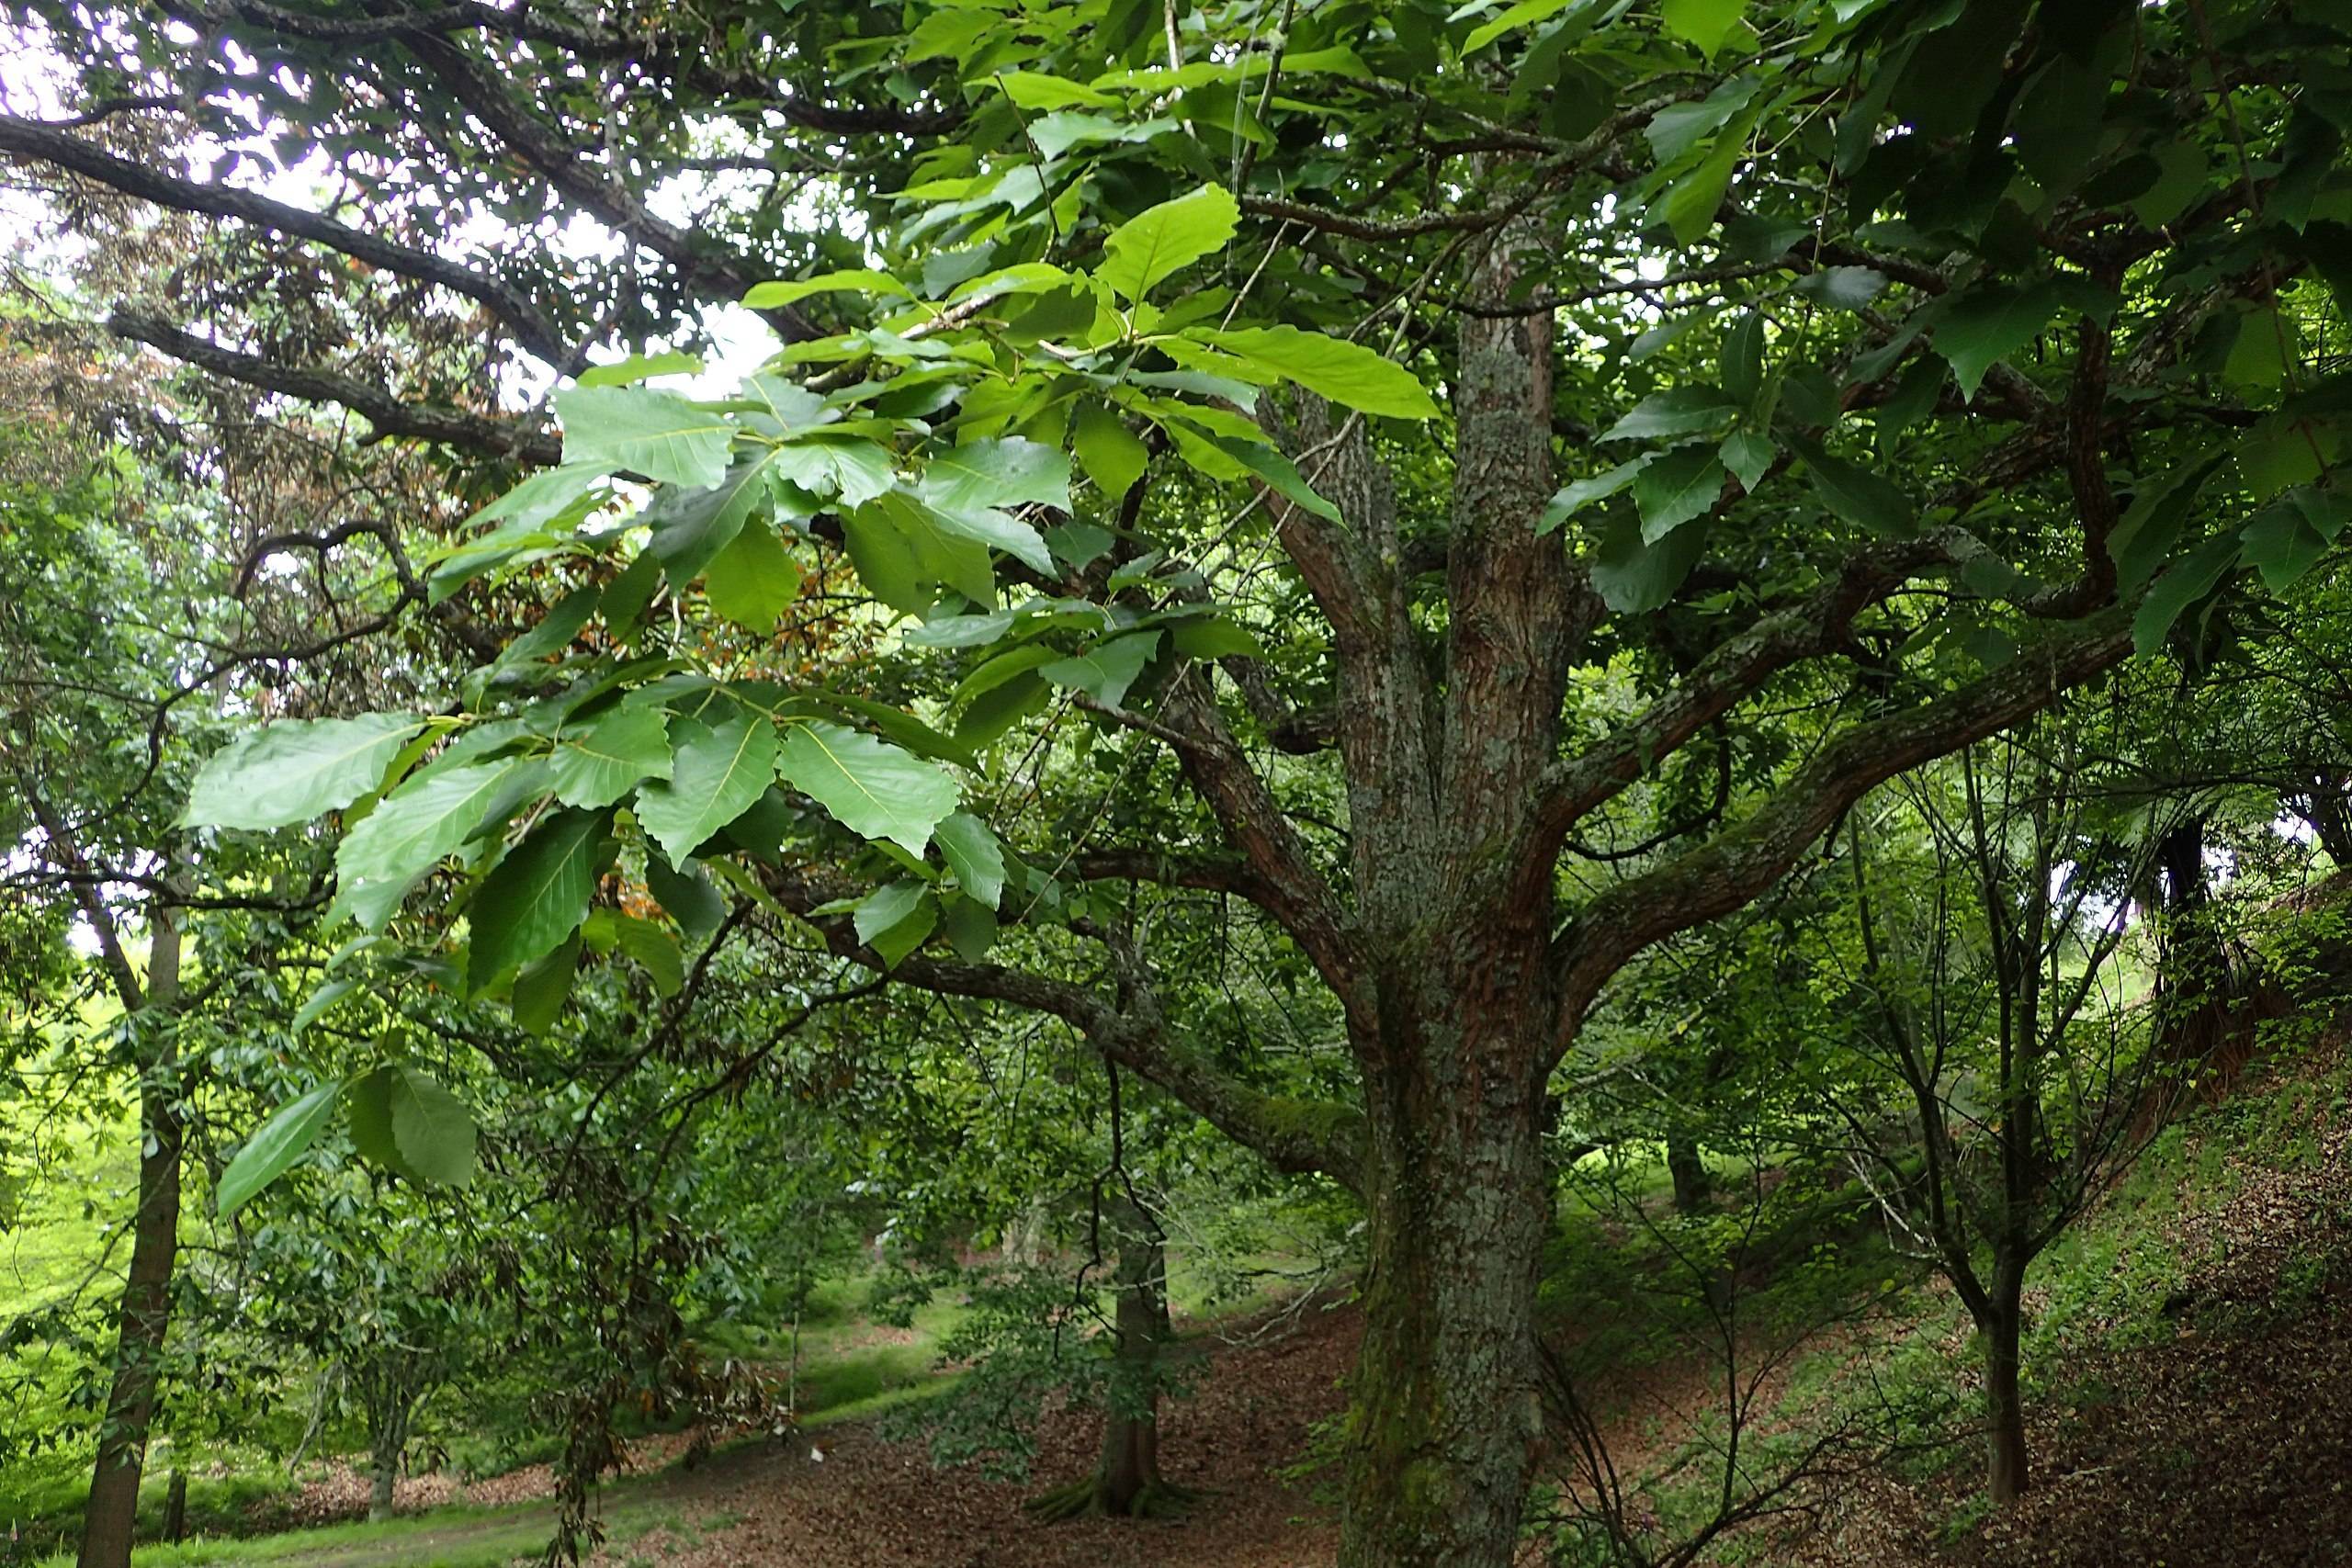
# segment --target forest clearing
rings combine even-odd
[[[2139,1568],[2346,1561],[2346,1034],[2352,1032],[2352,12],[2322,0],[0,0],[0,1565],[1170,1564],[1174,1568]]]

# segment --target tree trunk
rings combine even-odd
[[[2021,1307],[2013,1296],[1996,1304],[1992,1322],[1981,1329],[1985,1349],[1985,1403],[1988,1445],[1988,1494],[1995,1506],[2005,1506],[2021,1497],[2029,1488],[2029,1458],[2019,1383]]]
[[[395,1491],[400,1463],[400,1450],[396,1446],[388,1451],[379,1446],[374,1456],[368,1518],[370,1522],[381,1522],[390,1518],[394,1513]]]
[[[1162,1484],[1158,1463],[1157,1418],[1159,1398],[1159,1359],[1162,1317],[1159,1300],[1164,1271],[1162,1248],[1157,1236],[1139,1233],[1123,1238],[1119,1264],[1114,1404],[1108,1417],[1100,1468],[1099,1489],[1104,1511],[1123,1517],[1146,1513]]]
[[[1438,1083],[1410,1083],[1375,1110],[1370,1148],[1370,1262],[1363,1288],[1365,1333],[1352,1393],[1340,1562],[1349,1568],[1507,1568],[1514,1553],[1540,1416],[1532,1358],[1536,1283],[1551,1218],[1539,1140],[1541,1093],[1525,1075],[1479,1074],[1466,1101]],[[1453,1060],[1469,1067],[1478,1054],[1465,1046]]]
[[[185,1472],[175,1465],[171,1473],[167,1495],[164,1529],[164,1537],[167,1541],[176,1543],[183,1541],[187,1534],[187,1480]]]
[[[97,1446],[79,1558],[80,1568],[129,1568],[146,1445],[156,1405],[159,1365],[166,1340],[180,1206],[184,1132],[175,1103],[175,1048],[166,1026],[152,1060],[141,1064],[140,1197],[133,1224],[133,1243],[119,1314],[115,1372]],[[144,996],[135,1011],[166,1010],[177,1001],[180,936],[174,914],[157,908],[149,914],[153,931]]]
[[[1191,1495],[1166,1483],[1159,1468],[1157,1418],[1164,1374],[1161,1360],[1169,1336],[1165,1297],[1165,1258],[1160,1238],[1138,1206],[1121,1202],[1110,1403],[1099,1463],[1093,1475],[1043,1495],[1029,1505],[1031,1514],[1049,1521],[1091,1515],[1126,1517],[1159,1517],[1181,1511]]]
[[[1666,1142],[1666,1160],[1672,1182],[1675,1209],[1685,1216],[1700,1213],[1706,1208],[1712,1192],[1711,1179],[1697,1145],[1686,1136],[1672,1134]]]

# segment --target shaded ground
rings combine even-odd
[[[1049,1483],[1091,1471],[1100,1436],[1099,1420],[1083,1415],[1052,1416],[1041,1435],[1036,1483],[1024,1487],[989,1482],[969,1472],[936,1472],[918,1448],[884,1443],[864,1426],[815,1433],[815,1452],[801,1446],[736,1464],[700,1498],[701,1539],[687,1543],[653,1534],[597,1559],[610,1568],[635,1559],[693,1568],[773,1564],[801,1568],[1148,1568],[1180,1561],[1189,1568],[1299,1568],[1330,1562],[1334,1544],[1327,1509],[1313,1499],[1310,1482],[1288,1483],[1275,1472],[1310,1449],[1313,1425],[1337,1412],[1339,1379],[1352,1360],[1359,1328],[1354,1313],[1308,1310],[1290,1334],[1215,1351],[1193,1397],[1170,1407],[1163,1427],[1162,1464],[1170,1481],[1207,1494],[1186,1519],[1166,1523],[1085,1520],[1042,1528],[1023,1515],[1021,1504]]]
[[[1804,1552],[1802,1561],[1843,1568],[2316,1568],[2352,1562],[2352,1118],[2340,1098],[2318,1104],[2288,1135],[2311,1140],[2312,1155],[2289,1169],[2272,1168],[2277,1148],[2235,1147],[2228,1164],[2240,1185],[2230,1199],[2177,1227],[2180,1247],[2198,1263],[2156,1309],[2162,1336],[2152,1345],[2090,1357],[2064,1371],[2073,1400],[2032,1412],[2038,1490],[1998,1517],[1976,1519],[1959,1482],[1918,1492],[1882,1485],[1836,1531]]]

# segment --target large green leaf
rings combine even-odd
[[[2132,629],[2135,652],[2144,656],[2161,649],[2173,625],[2188,607],[2212,592],[2239,558],[2242,543],[2236,535],[2224,534],[2209,539],[2158,578],[2135,613]]]
[[[1045,679],[1059,686],[1081,691],[1108,706],[1117,707],[1157,649],[1160,633],[1153,631],[1123,635],[1098,645],[1085,653],[1043,664],[1038,671]]]
[[[669,733],[673,750],[673,768],[667,781],[649,784],[640,788],[635,813],[647,833],[660,844],[673,866],[682,863],[757,800],[773,780],[776,741],[775,725],[763,716],[741,712],[714,727],[685,716],[672,720]]]
[[[633,472],[655,481],[695,487],[716,487],[725,476],[735,429],[729,418],[703,408],[673,393],[634,386],[628,387],[579,387],[556,394],[555,405],[563,428],[564,466]]]
[[[577,928],[585,916],[606,838],[608,817],[604,813],[566,809],[546,818],[491,872],[474,896],[470,909],[469,988],[478,995],[505,975],[553,950]]]
[[[956,808],[961,794],[956,782],[943,770],[875,737],[825,721],[810,721],[788,727],[778,750],[778,768],[783,776],[851,830],[869,839],[887,839],[921,856],[938,823]]]
[[[545,1036],[559,1020],[573,986],[582,943],[576,931],[549,953],[521,968],[510,990],[510,1010],[517,1025],[535,1036]]]
[[[376,788],[389,765],[422,722],[406,714],[370,714],[353,718],[281,722],[245,733],[207,760],[193,786],[182,823],[188,826],[266,829],[301,823],[346,806]]]
[[[707,570],[706,593],[711,607],[724,617],[763,636],[772,635],[783,613],[799,597],[803,575],[765,522],[752,519],[738,532],[733,541],[713,558]]]
[[[1811,442],[1791,443],[1803,460],[1814,487],[1834,514],[1879,536],[1897,536],[1914,531],[1917,514],[1914,503],[1899,488],[1877,474],[1830,455]]]
[[[1361,344],[1289,326],[1199,330],[1193,335],[1237,356],[1261,373],[1272,372],[1272,378],[1294,382],[1337,403],[1372,414],[1414,419],[1433,418],[1439,409],[1418,378],[1398,362]]]
[[[1661,15],[1667,30],[1695,44],[1711,58],[1738,26],[1747,6],[1747,0],[1664,0]]]
[[[1106,500],[1115,502],[1141,477],[1148,462],[1148,452],[1141,439],[1129,431],[1114,411],[1099,402],[1089,402],[1080,408],[1074,422],[1073,444],[1079,461]]]
[[[1104,258],[1094,276],[1130,301],[1141,299],[1157,284],[1196,261],[1225,247],[1238,229],[1239,210],[1232,196],[1221,186],[1211,183],[1187,195],[1152,207],[1112,231],[1103,242]]]
[[[1721,493],[1726,471],[1712,447],[1703,444],[1678,448],[1665,454],[1634,476],[1632,488],[1645,543],[1654,543],[1683,524],[1712,510]]]
[[[455,1096],[413,1064],[403,1061],[381,1064],[352,1085],[349,1098],[354,1141],[366,1157],[413,1181],[441,1186],[462,1186],[471,1179],[477,1161],[477,1131],[471,1115]]]
[[[1721,429],[1737,413],[1737,407],[1720,389],[1703,385],[1669,389],[1648,396],[1598,437],[1602,442],[1676,436]]]
[[[1004,882],[1005,867],[1001,846],[988,825],[970,814],[958,811],[946,818],[937,826],[936,834],[944,856],[966,893],[993,909],[999,904]]]
[[[1591,570],[1591,581],[1610,609],[1620,614],[1645,614],[1669,603],[1703,551],[1711,527],[1704,520],[1679,527],[1654,543],[1645,543],[1638,520],[1627,515],[1613,522],[1603,536]]]
[[[651,530],[649,547],[675,588],[683,588],[697,577],[738,536],[745,522],[769,495],[769,471],[785,448],[770,448],[727,469],[717,484],[706,487],[670,486],[658,492],[638,518]]]
[[[232,1215],[281,1175],[318,1139],[344,1086],[338,1079],[318,1087],[279,1109],[245,1143],[222,1173],[216,1192],[217,1212],[223,1219]]]
[[[571,807],[592,809],[612,805],[646,778],[667,779],[672,770],[672,752],[662,711],[650,706],[623,707],[609,709],[582,731],[566,735],[547,760],[550,784],[558,801]]]
[[[535,758],[511,757],[423,771],[390,793],[342,841],[336,858],[339,888],[334,910],[356,916],[366,930],[380,931],[417,877],[445,857],[457,853],[484,823],[485,814],[503,800],[514,800],[513,784],[536,778],[546,766]]]
[[[645,863],[647,886],[662,908],[676,921],[681,931],[693,939],[709,935],[723,922],[726,915],[726,902],[697,863],[691,861],[674,868],[660,856],[648,855]]]
[[[2045,288],[2016,289],[1999,287],[1979,288],[1950,305],[1936,324],[1933,346],[1951,365],[1963,399],[1971,400],[1992,365],[2027,344],[2044,329],[2058,307],[2054,293]]]

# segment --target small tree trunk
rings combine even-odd
[[[394,1511],[395,1493],[399,1466],[399,1457],[397,1451],[388,1455],[379,1451],[375,1457],[374,1461],[368,1518],[370,1522],[381,1522],[391,1517]]]
[[[121,1302],[114,1377],[98,1438],[78,1568],[129,1568],[147,1440],[156,1406],[160,1363],[166,1342],[180,1208],[184,1132],[175,1102],[175,1049],[166,1032],[153,1060],[141,1064],[140,1190],[129,1266]],[[167,1010],[177,1002],[180,938],[174,913],[159,908],[150,912],[152,934],[145,991],[134,1011]]]
[[[368,1519],[373,1523],[390,1518],[394,1511],[395,1489],[406,1444],[411,1407],[399,1368],[389,1368],[379,1371],[384,1382],[383,1404],[376,1414],[372,1441],[373,1473]]]
[[[1159,1468],[1157,1419],[1163,1376],[1162,1356],[1168,1340],[1164,1251],[1159,1237],[1139,1208],[1124,1203],[1117,1264],[1111,1399],[1098,1466],[1093,1476],[1047,1493],[1031,1502],[1030,1512],[1048,1521],[1088,1515],[1136,1517],[1164,1515],[1179,1511],[1191,1495],[1166,1483]]]
[[[1672,1183],[1674,1203],[1677,1211],[1686,1216],[1704,1212],[1712,1193],[1711,1179],[1696,1144],[1684,1135],[1669,1135],[1666,1146],[1666,1159]]]
[[[167,1495],[164,1532],[165,1540],[175,1544],[185,1540],[187,1533],[187,1483],[186,1473],[175,1465],[171,1473]]]
[[[1983,1329],[1985,1350],[1985,1402],[1988,1440],[1988,1495],[1996,1506],[2005,1506],[2021,1497],[2030,1488],[2029,1457],[2020,1389],[2020,1306],[2013,1297],[1996,1305],[1992,1323]]]

